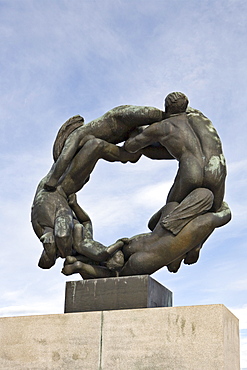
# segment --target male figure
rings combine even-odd
[[[164,146],[172,156],[178,160],[179,164],[179,168],[172,187],[167,198],[167,202],[181,202],[192,190],[201,187],[209,188],[214,194],[214,201],[212,207],[212,211],[217,211],[221,207],[224,195],[226,171],[225,159],[223,153],[220,139],[215,129],[210,121],[198,111],[191,108],[186,112],[188,101],[187,97],[182,93],[175,92],[168,95],[165,100],[165,115],[167,118],[148,127],[140,134],[126,141],[124,146],[127,151],[134,153],[157,142]],[[191,264],[196,262],[199,257],[199,252],[205,239],[198,246],[186,256],[185,263]],[[160,217],[161,209],[150,219],[149,226],[152,231]],[[175,273],[178,269],[184,256],[171,266],[167,266],[169,270]],[[169,217],[172,217],[172,213],[166,217],[166,220],[161,219],[163,226],[170,230],[169,225]],[[155,149],[158,153],[159,148],[153,147],[152,158],[155,158]]]
[[[214,196],[210,190],[204,188],[200,188],[191,192],[179,205],[185,209],[189,206],[194,213],[194,218],[184,226],[182,230],[177,235],[173,235],[170,231],[162,227],[159,221],[152,232],[138,235],[128,239],[126,238],[122,239],[125,245],[122,249],[124,255],[125,263],[119,274],[120,276],[146,274],[151,274],[164,266],[170,265],[174,261],[178,260],[185,254],[194,248],[214,230],[214,228],[222,226],[231,220],[231,213],[227,204],[223,202],[221,209],[216,212],[207,212],[212,206]],[[75,273],[80,273],[83,278],[93,278],[115,276],[112,271],[103,266],[90,265],[74,258],[68,257],[62,271],[66,276]],[[163,218],[172,211],[180,213],[178,202],[171,202],[166,204],[163,208],[160,216]],[[198,209],[198,204],[200,204],[200,212]]]
[[[114,144],[120,143],[128,138],[133,130],[140,126],[148,125],[161,120],[163,118],[164,112],[154,107],[147,107],[128,105],[124,105],[112,109],[99,118],[92,121],[85,125],[82,124],[69,134],[65,142],[61,151],[57,153],[56,157],[54,158],[55,163],[44,185],[47,190],[53,190],[57,187],[59,179],[65,172],[67,168],[76,154],[83,146],[90,136],[101,139]]]
[[[124,145],[125,149],[131,153],[135,153],[144,148],[157,142],[164,146],[172,156],[178,160],[179,166],[177,174],[173,185],[168,195],[167,202],[175,201],[180,202],[194,189],[201,187],[205,187],[209,189],[213,192],[214,196],[213,210],[215,211],[220,208],[223,200],[226,171],[225,161],[220,140],[211,122],[198,111],[191,109],[186,114],[186,110],[188,103],[188,98],[182,93],[175,92],[168,95],[165,100],[165,114],[167,118],[148,127],[141,133],[133,138],[128,139]]]

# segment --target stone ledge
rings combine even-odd
[[[224,305],[208,305],[206,306],[196,306],[136,309],[37,316],[14,317],[0,318],[0,368],[7,370],[13,369],[22,370],[58,369],[109,370],[171,369],[178,370],[186,369],[191,370],[235,370],[239,370],[239,333],[238,320]]]

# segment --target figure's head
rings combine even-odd
[[[171,114],[182,113],[186,111],[187,107],[189,102],[187,96],[181,92],[173,92],[169,94],[168,94],[166,98],[165,99],[165,112],[169,114]]]

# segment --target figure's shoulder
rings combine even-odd
[[[155,132],[159,135],[167,135],[173,132],[174,129],[177,125],[174,119],[170,118],[167,118],[160,121],[158,121],[150,125],[147,129],[151,131]]]
[[[188,107],[186,111],[187,116],[197,116],[204,117],[205,119],[209,119],[199,110],[195,109],[191,107]]]
[[[219,139],[217,131],[210,119],[205,116],[202,112],[193,108],[189,107],[186,112],[188,119],[189,122],[194,131],[198,134],[206,134],[212,137],[212,134],[218,141],[221,139]]]
[[[196,124],[203,123],[204,125],[208,125],[212,126],[212,123],[209,118],[204,115],[200,110],[195,109],[191,107],[188,107],[186,111],[186,114],[188,119],[190,123],[198,123]]]

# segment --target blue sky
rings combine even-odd
[[[247,259],[246,236],[247,191],[246,156],[247,36],[247,2],[243,0],[172,0],[103,0],[5,0],[0,0],[0,95],[1,114],[0,118],[1,244],[1,293],[0,316],[58,313],[63,313],[65,281],[81,279],[79,275],[67,278],[61,274],[62,260],[58,260],[55,266],[48,272],[37,267],[42,245],[34,234],[30,224],[30,209],[37,183],[48,171],[52,163],[52,145],[59,127],[71,116],[79,114],[88,122],[116,106],[124,104],[145,105],[163,108],[163,99],[171,91],[182,91],[188,96],[192,107],[200,110],[211,119],[221,137],[228,166],[228,173],[225,198],[233,213],[233,220],[224,227],[217,229],[204,246],[199,262],[191,267],[183,265],[177,274],[171,274],[164,268],[153,276],[174,293],[174,306],[224,303],[240,320],[242,359],[242,367],[247,369]],[[147,222],[152,214],[162,206],[177,170],[177,163],[169,161],[153,161],[143,158],[136,165],[98,162],[90,181],[78,195],[79,202],[92,218],[95,232],[95,239],[107,245],[124,236],[130,236],[147,231]]]

